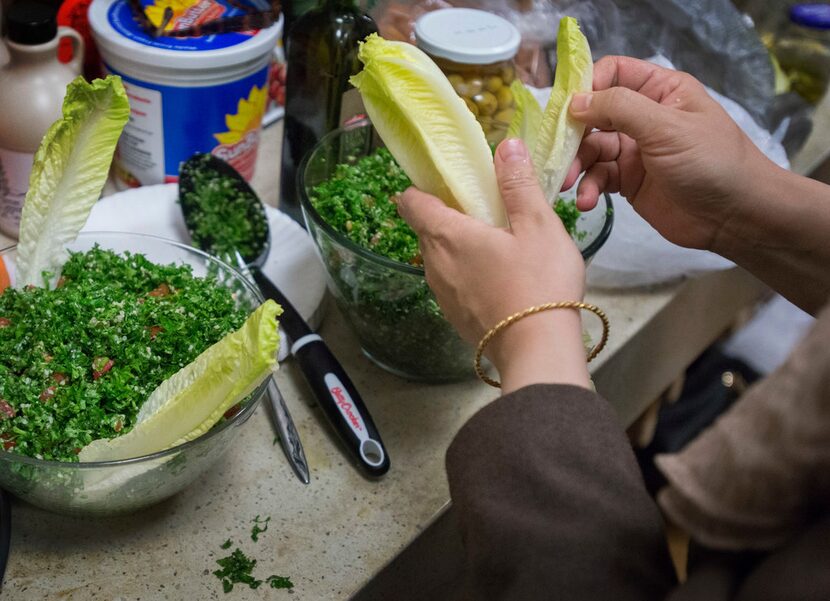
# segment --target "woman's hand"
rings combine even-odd
[[[606,57],[595,63],[593,93],[576,95],[570,106],[570,115],[598,130],[586,134],[565,184],[569,188],[582,170],[587,171],[578,187],[578,207],[582,210],[593,208],[601,192],[619,192],[630,201],[634,209],[667,239],[682,246],[718,250],[718,237],[752,208],[753,193],[770,170],[778,170],[756,147],[698,81],[691,76],[628,57]]]
[[[398,206],[399,213],[418,234],[427,280],[447,318],[468,342],[476,345],[487,331],[507,316],[532,306],[549,302],[583,299],[584,291],[584,260],[558,217],[544,199],[524,143],[519,140],[505,140],[498,148],[495,157],[496,173],[510,223],[510,230],[492,227],[446,206],[438,198],[411,188],[402,194]],[[555,382],[589,386],[582,335],[581,318],[577,310],[561,309],[535,314],[518,321],[497,335],[488,346],[487,353],[500,372],[503,391],[508,392],[532,383]]]

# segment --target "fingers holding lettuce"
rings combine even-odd
[[[593,208],[601,192],[619,192],[629,200],[634,208],[668,240],[687,247],[714,249],[722,228],[743,211],[761,172],[773,166],[693,76],[627,57],[606,57],[597,62],[594,69],[593,93],[575,95],[570,105],[570,115],[587,126],[589,133],[584,138],[565,184],[571,186],[579,172],[586,172],[579,184],[577,205],[582,210]]]
[[[489,329],[509,315],[535,305],[562,300],[582,300],[584,293],[584,263],[580,253],[559,219],[546,201],[538,182],[528,150],[520,139],[508,139],[498,147],[495,157],[495,172],[510,228],[495,227],[448,207],[437,198],[411,187],[402,195],[398,205],[400,214],[418,234],[427,278],[446,317],[467,341],[476,344]],[[488,355],[499,370],[503,391],[508,392],[530,383],[557,382],[588,386],[588,376],[582,339],[580,315],[575,309],[542,312],[520,320],[499,334],[488,347]]]

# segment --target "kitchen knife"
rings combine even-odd
[[[274,284],[257,268],[252,268],[251,272],[263,295],[274,300],[285,310],[280,317],[280,323],[291,343],[291,353],[295,358],[320,407],[360,466],[367,475],[378,477],[386,473],[390,466],[390,460],[377,429],[356,388],[339,362],[319,335],[314,333],[290,302]]]

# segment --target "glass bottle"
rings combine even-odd
[[[772,42],[772,50],[781,68],[789,80],[791,89],[813,105],[818,104],[826,92],[830,78],[830,4],[796,4],[789,9],[789,21]]]
[[[17,1],[6,14],[7,38],[6,43],[9,53],[9,62],[0,68],[0,231],[17,238],[22,207],[27,190],[35,152],[50,125],[59,118],[66,86],[81,72],[83,48],[83,42],[79,34],[70,28],[56,26],[56,10],[43,4]],[[66,65],[58,61],[59,38],[70,37],[75,44],[73,60]]]
[[[280,182],[280,209],[302,223],[297,194],[297,170],[303,158],[324,135],[340,126],[341,105],[343,94],[351,87],[347,80],[362,68],[357,57],[358,43],[377,30],[375,22],[358,8],[356,0],[320,0],[316,7],[299,16],[291,26],[286,38],[286,99]]]

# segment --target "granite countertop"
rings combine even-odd
[[[477,380],[439,386],[405,381],[380,370],[365,358],[332,302],[320,330],[361,391],[389,450],[393,468],[381,481],[368,481],[351,465],[319,409],[305,403],[310,394],[292,362],[284,364],[276,377],[301,435],[311,470],[311,485],[303,486],[294,476],[281,451],[264,408],[259,408],[234,448],[209,472],[179,495],[146,510],[124,517],[91,520],[56,515],[16,502],[13,508],[12,550],[2,593],[17,600],[67,599],[87,600],[228,599],[296,599],[322,601],[348,598],[373,577],[445,509],[449,500],[443,457],[448,444],[465,421],[498,393]],[[608,347],[591,367],[598,388],[618,410],[622,424],[630,424],[691,360],[730,325],[739,311],[754,304],[765,289],[743,271],[735,269],[656,288],[619,292],[589,291],[587,299],[605,308],[613,328]],[[238,586],[227,596],[213,574],[216,559],[228,554],[219,547],[229,537],[258,562],[255,573],[259,578],[272,574],[288,575],[295,584],[294,592]],[[278,166],[280,124],[265,130],[254,185],[270,204],[276,204],[278,186],[273,179]],[[249,537],[254,516],[271,516],[270,527],[255,544]]]

